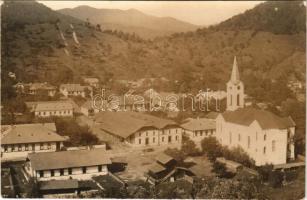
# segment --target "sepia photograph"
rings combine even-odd
[[[0,0],[1,14],[1,198],[80,199],[227,199],[294,200],[305,199],[306,105],[306,1],[301,0],[275,1],[79,1],[33,0]]]

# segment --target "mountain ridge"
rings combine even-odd
[[[146,39],[152,39],[158,36],[166,36],[176,32],[184,32],[196,30],[199,26],[170,17],[157,17],[152,15],[146,14],[136,9],[129,9],[125,10],[115,9],[95,8],[88,6],[79,6],[75,8],[69,8],[57,10],[57,12],[71,16],[85,21],[88,19],[94,24],[100,24],[103,29],[111,29],[112,25],[116,25],[119,31],[126,31],[130,33],[134,33],[133,32]],[[151,30],[147,32],[149,36],[137,30],[133,31],[133,27],[137,27],[138,29]],[[129,26],[131,30],[127,29]]]

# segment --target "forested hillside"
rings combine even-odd
[[[229,78],[234,56],[237,56],[238,63],[241,75],[246,84],[247,93],[264,100],[274,99],[276,91],[280,97],[279,103],[289,95],[285,85],[290,76],[305,82],[305,52],[306,36],[304,23],[306,14],[304,5],[300,2],[265,2],[255,8],[212,27],[200,29],[194,32],[182,33],[177,33],[167,37],[157,38],[153,40],[143,40],[135,34],[128,34],[121,31],[103,31],[100,26],[64,15],[54,11],[34,1],[20,2],[3,2],[2,7],[2,80],[6,80],[8,71],[15,72],[18,81],[28,82],[39,81],[47,81],[57,85],[64,82],[78,81],[82,75],[98,76],[105,84],[109,84],[110,80],[125,79],[131,80],[149,77],[164,77],[170,80],[172,84],[169,89],[178,92],[194,92],[207,87],[214,89],[224,89],[225,83]]]

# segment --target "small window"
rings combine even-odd
[[[60,169],[60,176],[64,176],[64,169]]]
[[[42,171],[39,171],[39,175],[40,177],[44,177],[44,171],[40,170]]]
[[[25,144],[25,151],[28,151],[29,149],[28,144]]]
[[[241,136],[242,135],[238,134],[238,141],[241,141]]]
[[[266,147],[264,147],[263,150],[263,154],[266,154]]]
[[[40,150],[43,150],[44,148],[44,144],[42,143],[40,143]]]
[[[12,151],[15,151],[15,145],[12,145]]]
[[[248,148],[250,148],[250,136],[248,136]]]
[[[18,147],[18,151],[22,151],[22,147],[19,143]]]
[[[233,143],[232,142],[232,134],[233,133],[229,132],[229,144]]]
[[[195,131],[195,137],[199,136],[198,135],[197,131]]]
[[[54,175],[54,170],[52,170],[50,172],[52,178]]]
[[[256,142],[258,139],[258,132],[256,132]]]
[[[178,141],[178,136],[176,134],[175,140]]]
[[[276,147],[276,143],[274,139],[272,142],[272,152],[274,152]]]
[[[148,132],[146,130],[146,136],[148,136]]]
[[[141,137],[141,132],[139,132],[139,137]]]
[[[264,134],[264,141],[266,141],[266,134]]]
[[[68,168],[68,174],[71,175],[72,173],[72,168]]]
[[[32,151],[35,151],[35,144],[32,144]]]
[[[153,143],[155,143],[155,137],[153,137]]]
[[[51,144],[49,142],[47,145],[47,149],[51,149]]]
[[[139,139],[139,144],[141,144],[141,139]]]
[[[7,145],[4,145],[4,152],[8,152],[8,148]]]
[[[162,137],[162,142],[164,142],[164,137]]]
[[[237,86],[237,89],[240,90],[240,86]]]
[[[85,173],[86,175],[87,169],[86,167],[82,167],[82,171],[84,175]]]
[[[98,168],[98,172],[101,172],[102,170],[102,165],[99,165]]]

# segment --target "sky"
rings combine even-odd
[[[133,8],[143,12],[143,13],[159,17],[173,17],[177,19],[185,21],[197,25],[206,25],[204,26],[215,24],[225,20],[235,15],[242,13],[248,9],[252,8],[263,1],[54,1],[46,0],[44,1],[38,1],[41,3],[54,10],[65,8],[73,8],[78,6],[85,5],[97,8],[116,9],[126,10]]]

